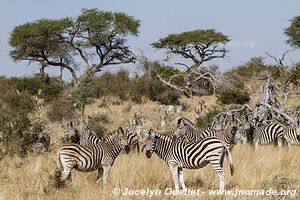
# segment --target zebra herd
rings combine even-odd
[[[223,164],[225,156],[229,162],[231,174],[233,176],[234,169],[233,160],[231,155],[231,151],[238,140],[253,144],[256,148],[261,145],[275,143],[280,149],[285,143],[290,147],[291,144],[300,144],[300,137],[299,120],[297,126],[289,126],[277,120],[275,120],[267,124],[254,123],[247,118],[241,122],[233,121],[229,123],[226,131],[221,131],[210,128],[202,130],[198,129],[191,121],[182,117],[177,120],[177,126],[176,130],[168,132],[160,133],[150,128],[143,146],[147,158],[151,158],[152,154],[155,153],[166,162],[171,171],[176,190],[179,190],[179,182],[183,190],[187,190],[184,183],[183,168],[192,169],[198,169],[210,164],[219,178],[219,189],[224,191],[224,175]],[[71,180],[71,171],[74,169],[84,172],[88,172],[98,170],[98,174],[96,180],[98,182],[102,179],[104,184],[107,183],[109,171],[115,160],[122,152],[129,153],[129,151],[135,149],[139,152],[141,140],[139,136],[134,132],[127,129],[119,128],[111,133],[106,134],[99,139],[93,131],[86,129],[84,134],[80,134],[74,125],[70,122],[69,127],[70,143],[62,146],[58,152],[58,164],[61,170],[61,181]],[[39,135],[39,143],[42,144],[49,140],[46,144],[49,148],[50,139],[50,135]]]

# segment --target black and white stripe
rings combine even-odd
[[[129,149],[127,137],[121,127],[117,131],[104,137],[102,141],[95,145],[88,146],[84,146],[76,144],[67,144],[60,148],[58,153],[58,157],[59,165],[62,171],[61,181],[71,177],[71,171],[74,169],[84,172],[88,172],[98,170],[97,181],[98,182],[102,176],[104,185],[107,181],[109,171],[114,162],[114,161],[124,148],[127,154]]]
[[[201,131],[189,120],[185,118],[179,118],[177,122],[177,130],[176,134],[178,138],[185,137],[190,141],[199,141],[207,137],[210,137],[218,135],[216,131],[209,128],[205,129],[206,130]]]
[[[136,150],[137,153],[141,152],[140,151],[140,143],[139,138],[136,132],[132,132],[127,129],[125,130],[127,137],[128,143],[130,147],[130,150]]]
[[[200,141],[208,137],[217,137],[221,139],[225,142],[225,144],[229,149],[230,150],[232,149],[235,143],[235,136],[237,131],[237,127],[233,127],[231,131],[227,131],[223,134],[219,134],[217,131],[210,128],[208,128],[202,131],[202,132],[198,130],[194,124],[189,120],[185,118],[180,118],[177,123],[177,127],[176,136],[179,138],[185,138],[189,141]]]
[[[256,148],[257,148],[261,145],[274,143],[277,144],[278,147],[281,148],[283,144],[284,128],[281,124],[273,122],[269,123],[270,124],[259,126],[255,126],[254,134],[254,138],[253,140]]]
[[[298,132],[300,131],[296,128],[298,127],[291,126],[287,126],[289,127],[285,127],[284,134],[284,139],[287,143],[288,145],[289,150],[290,148],[291,143],[293,145],[299,145],[300,143],[300,136]]]
[[[197,142],[185,142],[179,139],[175,139],[167,135],[163,135],[150,129],[148,138],[146,140],[146,155],[149,159],[154,152],[162,159],[165,161],[170,168],[173,178],[175,185],[175,189],[179,190],[178,179],[180,182],[183,190],[186,190],[186,187],[184,183],[183,171],[182,170],[183,168],[192,169],[196,169],[201,168],[205,166],[209,163],[213,168],[219,177],[220,182],[219,189],[224,191],[224,176],[223,163],[225,154],[230,163],[231,174],[233,174],[234,168],[230,152],[223,142],[217,138],[213,137],[209,137]]]

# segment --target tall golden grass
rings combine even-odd
[[[9,158],[10,157],[3,158],[0,162],[0,200],[5,199],[88,199],[144,199],[147,197],[141,196],[115,196],[111,193],[113,188],[118,188],[123,192],[125,188],[136,189],[158,189],[163,190],[167,188],[174,188],[170,170],[164,162],[154,154],[151,159],[147,159],[143,153],[140,154],[132,153],[128,155],[120,155],[116,160],[111,170],[109,177],[109,183],[106,187],[100,183],[96,183],[96,176],[97,172],[83,173],[73,170],[72,175],[72,182],[68,183],[65,187],[59,189],[54,186],[55,180],[53,177],[56,171],[57,150],[61,144],[59,139],[63,134],[64,129],[58,124],[50,124],[49,129],[51,133],[53,144],[50,152],[45,154],[34,152],[27,157],[22,159],[17,157]],[[226,160],[224,164],[225,174],[225,189],[267,189],[271,188],[280,190],[285,189],[300,190],[300,150],[299,146],[293,146],[290,151],[286,148],[279,150],[273,146],[263,146],[256,151],[251,145],[243,145],[239,144],[232,150],[232,155],[235,167],[235,172],[233,176],[230,176],[229,164]],[[134,105],[129,113],[122,112],[123,108],[126,104],[114,106],[107,108],[98,108],[97,102],[87,108],[87,114],[107,113],[110,119],[114,123],[109,124],[110,128],[121,126],[126,126],[129,118],[137,111],[143,111],[147,122],[146,129],[151,127],[159,130],[159,116],[161,112],[158,104],[151,102],[139,105]],[[194,170],[184,170],[185,182],[187,187],[204,191],[211,189],[218,189],[219,181],[217,176],[209,164],[205,168]],[[200,196],[169,196],[165,195],[151,197],[155,199],[259,199],[290,199],[289,197],[281,196],[240,196],[237,198],[221,196],[210,196],[205,194]],[[188,102],[192,106],[188,112],[183,113],[183,116],[193,119],[192,107],[199,100],[193,99]],[[299,194],[293,199],[300,199]],[[214,100],[214,97],[208,97]]]

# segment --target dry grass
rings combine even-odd
[[[147,159],[144,154],[136,155],[138,154],[122,155],[118,157],[111,170],[108,186],[103,187],[101,183],[95,184],[96,172],[82,173],[74,170],[72,183],[68,183],[66,187],[59,189],[55,188],[53,176],[56,169],[56,153],[60,145],[58,140],[64,133],[64,128],[59,124],[50,124],[49,129],[54,143],[51,148],[51,152],[46,154],[32,153],[29,157],[22,159],[16,157],[12,158],[5,158],[0,161],[0,200],[5,199],[143,199],[146,197],[138,196],[113,196],[111,192],[113,188],[117,187],[124,191],[124,188],[137,189],[159,189],[163,190],[169,187],[174,187],[169,169],[164,162],[155,155],[151,159]],[[271,188],[276,189],[300,189],[300,148],[294,145],[290,152],[286,149],[278,150],[271,146],[262,147],[256,151],[250,145],[237,145],[232,152],[235,166],[235,171],[234,176],[230,176],[228,164],[226,160],[224,164],[225,170],[225,189],[267,189]],[[158,103],[149,102],[138,105],[129,105],[131,102],[125,102],[120,105],[109,106],[104,108],[99,106],[101,100],[97,100],[95,103],[87,107],[87,113],[93,115],[100,113],[106,113],[113,123],[108,124],[108,128],[112,129],[118,126],[127,126],[129,117],[133,117],[133,113],[138,111],[143,113],[147,121],[146,129],[152,128],[159,129],[159,117],[162,112]],[[185,182],[188,187],[206,191],[209,189],[217,189],[219,184],[218,179],[211,167],[209,165],[204,168],[196,170],[184,170],[185,176]],[[194,119],[192,109],[199,99],[195,98],[193,99],[182,99],[190,105],[190,110],[182,114],[183,116]],[[157,196],[153,199],[199,199],[199,197],[185,196]],[[241,196],[236,199],[277,199],[280,197],[253,197]],[[212,96],[210,97],[204,97],[208,105],[207,109],[216,103],[216,98]],[[210,197],[204,195],[205,199],[234,199],[227,197]],[[130,110],[124,111],[128,106],[132,106]],[[298,195],[295,199],[300,199]],[[44,110],[41,114],[43,117]]]
[[[73,172],[73,180],[65,188],[57,189],[52,186],[50,176],[54,174],[56,165],[54,152],[42,155],[32,155],[25,159],[13,158],[5,158],[0,163],[1,170],[0,175],[1,186],[0,191],[0,199],[106,199],[112,199],[116,198],[111,193],[112,188],[117,187],[124,191],[124,188],[138,189],[147,188],[163,190],[168,187],[173,187],[170,171],[164,162],[155,155],[151,159],[147,159],[143,154],[139,155],[135,154],[125,155],[118,157],[111,171],[108,186],[103,187],[101,183],[97,184],[95,182],[96,172],[87,173]],[[243,189],[300,189],[300,178],[299,173],[300,167],[300,149],[296,146],[290,152],[286,150],[278,150],[273,147],[263,147],[255,152],[251,146],[245,145],[237,145],[232,153],[236,169],[233,177],[230,177],[228,163],[225,161],[225,185],[226,189],[234,189],[238,188]],[[197,170],[184,170],[186,186],[196,189],[206,190],[218,188],[218,179],[214,172],[210,166],[206,166],[205,168]],[[158,199],[167,199],[172,198],[169,196],[162,196]],[[143,197],[126,197],[129,199],[138,199]],[[248,199],[245,196],[238,199]],[[188,197],[188,199],[197,199],[192,197]],[[126,199],[125,196],[120,199]]]

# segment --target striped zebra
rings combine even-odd
[[[232,158],[230,152],[227,148],[222,141],[214,137],[209,137],[197,142],[185,142],[178,139],[175,139],[167,135],[163,135],[150,129],[148,138],[146,140],[146,157],[150,159],[154,151],[161,159],[163,159],[170,168],[175,186],[175,190],[178,191],[179,189],[178,178],[180,182],[183,190],[186,190],[186,187],[184,183],[183,168],[192,169],[196,169],[205,167],[209,163],[213,168],[217,174],[219,178],[219,189],[224,191],[224,176],[223,163],[225,154],[230,163],[230,167],[231,175],[233,175],[234,169]]]
[[[43,152],[45,152],[49,151],[50,143],[51,138],[49,134],[44,132],[40,132],[38,135],[37,140],[37,144],[42,148]]]
[[[180,118],[177,122],[177,127],[176,136],[179,138],[185,138],[189,141],[200,141],[208,137],[216,137],[220,138],[224,141],[226,146],[231,150],[233,147],[235,143],[235,136],[238,130],[234,125],[231,131],[227,131],[223,134],[219,134],[217,131],[210,128],[203,130],[202,132],[198,130],[196,126],[189,120],[185,118]]]
[[[136,132],[128,130],[129,129],[125,129],[125,134],[126,132],[128,143],[131,151],[132,150],[136,150],[136,151],[139,155],[140,151],[140,143],[138,135]]]
[[[284,138],[284,128],[281,124],[273,122],[270,123],[266,125],[256,126],[255,127],[253,135],[254,134],[253,144],[254,143],[256,148],[258,148],[260,145],[274,143],[280,148],[282,147]]]
[[[292,126],[287,126],[289,127],[285,127],[284,134],[284,139],[287,143],[288,145],[289,150],[290,148],[291,143],[293,145],[299,145],[300,143],[300,132],[299,128]]]
[[[202,132],[196,127],[194,123],[187,119],[182,117],[177,120],[177,130],[176,134],[178,138],[185,137],[190,141],[199,141],[207,137],[216,136],[217,134],[217,132],[216,131],[209,128],[202,131]]]
[[[68,129],[69,127],[68,133],[68,137],[71,143],[78,144],[80,144],[80,135],[78,130],[71,121],[67,124]]]
[[[120,128],[112,134],[110,134],[103,138],[103,141],[95,145],[89,147],[76,144],[67,144],[60,148],[58,155],[58,162],[59,166],[62,171],[61,177],[61,181],[65,181],[66,178],[71,179],[71,170],[75,169],[82,172],[88,172],[98,170],[97,181],[98,183],[103,177],[103,184],[106,184],[107,182],[109,171],[115,160],[124,148],[127,154],[129,152],[129,148],[128,144],[127,137],[122,128]]]
[[[273,120],[277,123],[278,123],[284,127],[284,139],[287,144],[289,149],[291,144],[294,145],[299,145],[300,143],[300,121],[298,120],[296,125],[290,125],[278,119],[274,118]]]

